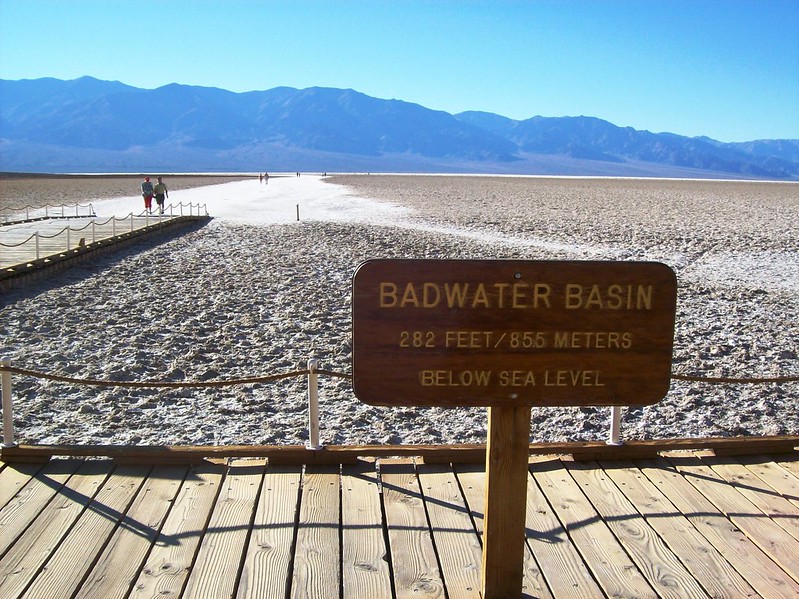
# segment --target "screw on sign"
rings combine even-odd
[[[521,592],[528,450],[531,406],[643,405],[659,402],[669,391],[677,291],[676,276],[666,264],[649,262],[468,260],[370,260],[360,265],[353,278],[353,386],[356,396],[365,403],[388,406],[489,406],[486,470],[487,482],[483,553],[483,596],[487,598],[518,596]]]

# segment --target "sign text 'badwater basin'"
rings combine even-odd
[[[353,385],[356,396],[365,403],[388,406],[569,406],[653,404],[665,397],[670,383],[677,287],[675,273],[665,264],[648,262],[471,260],[379,260],[363,262],[353,277]]]

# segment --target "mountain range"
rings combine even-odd
[[[141,89],[118,82],[84,77],[67,81],[50,78],[30,80],[0,80],[0,170],[32,172],[251,172],[270,171],[421,172],[741,178],[799,180],[799,140],[760,140],[743,143],[724,143],[705,137],[691,137],[632,129],[589,116],[557,117],[536,116],[523,121],[474,110],[452,115],[405,101],[378,99],[350,89],[277,87],[269,90],[237,93],[215,88],[171,84],[155,89]]]

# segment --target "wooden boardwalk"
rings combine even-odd
[[[444,597],[459,599],[479,596],[485,465],[427,463],[418,457],[366,459],[340,465],[281,465],[258,457],[213,459],[187,465],[62,456],[41,464],[5,464],[0,471],[0,598],[57,598],[170,597],[210,599],[227,597],[353,599]],[[799,451],[723,458],[710,451],[669,452],[646,459],[579,461],[563,456],[531,456],[527,488],[525,597],[580,598],[799,597]]]
[[[52,218],[44,220],[36,220],[0,226],[0,270],[18,270],[23,266],[51,261],[111,239],[128,236],[137,231],[166,225],[171,221],[182,217],[166,215],[153,215],[131,216],[115,220],[111,217],[98,218],[94,217]],[[39,235],[38,243],[31,237],[35,234]],[[71,228],[68,236],[65,230]]]

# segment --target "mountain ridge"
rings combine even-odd
[[[301,89],[283,86],[261,91],[233,92],[219,88],[173,83],[153,89],[136,88],[117,81],[103,81],[89,76],[67,81],[51,78],[0,81],[0,170],[40,172],[111,172],[147,170],[174,171],[287,171],[304,170],[395,172],[451,172],[631,176],[696,176],[791,180],[799,179],[799,140],[757,140],[727,144],[705,136],[693,137],[637,130],[589,116],[543,117],[516,120],[492,113],[471,110],[453,114],[397,99],[378,99],[351,89],[312,87]]]

